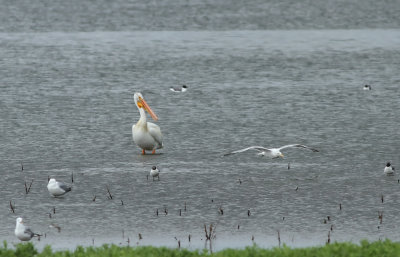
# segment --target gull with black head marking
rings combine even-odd
[[[158,180],[160,180],[159,174],[160,172],[156,166],[153,166],[151,170],[150,169],[150,174],[152,177],[154,182],[155,177],[158,177]]]
[[[48,183],[47,188],[49,192],[49,193],[55,197],[61,196],[71,191],[72,190],[71,186],[69,186],[61,182],[57,182],[56,179],[52,178],[51,178]]]
[[[388,161],[384,169],[384,174],[389,175],[387,176],[391,175],[394,175],[395,168],[392,166],[391,165],[390,161],[389,163]]]
[[[182,87],[177,87],[179,88],[175,87],[171,87],[170,90],[174,92],[186,92],[188,88],[186,85],[182,85]]]
[[[223,155],[225,156],[244,152],[250,150],[254,150],[258,151],[257,155],[261,156],[265,156],[273,159],[281,157],[282,158],[284,157],[283,153],[280,151],[287,148],[301,148],[308,149],[314,152],[319,152],[319,150],[303,145],[299,144],[298,144],[291,144],[289,145],[285,145],[281,147],[277,148],[267,148],[260,146],[251,146],[243,149],[237,150]]]
[[[19,217],[16,219],[16,223],[15,234],[18,239],[22,241],[28,241],[32,239],[32,237],[37,236],[42,236],[39,234],[37,234],[33,232],[32,231],[28,226],[25,226],[23,219],[24,218]]]
[[[371,90],[372,89],[370,85],[369,86],[368,84],[364,86],[363,89],[364,90]]]

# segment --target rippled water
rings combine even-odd
[[[72,248],[78,244],[88,245],[109,242],[125,245],[145,244],[177,246],[177,240],[182,241],[182,246],[195,248],[204,246],[204,224],[215,224],[216,230],[215,249],[251,245],[251,236],[260,246],[277,246],[277,229],[283,243],[294,246],[324,244],[331,228],[331,241],[389,238],[398,241],[400,187],[398,175],[387,177],[382,174],[386,161],[399,164],[399,138],[400,30],[299,30],[295,31],[264,31],[96,32],[0,33],[0,100],[1,164],[0,239],[18,242],[13,233],[16,216],[24,216],[34,231],[47,234],[36,245],[52,244],[56,248]],[[140,117],[133,101],[133,92],[141,92],[160,119],[157,123],[164,134],[164,148],[155,155],[140,156],[140,149],[132,142],[131,127]],[[257,156],[252,152],[223,157],[224,153],[251,145],[278,146],[290,143],[301,143],[320,149],[319,154],[305,150],[287,149],[284,160],[270,160]],[[50,198],[46,187],[48,175],[70,184],[72,172],[74,177],[73,191],[61,199]],[[160,182],[146,179],[152,165],[157,165],[161,168]],[[170,92],[169,87],[187,84],[190,90],[182,94]],[[25,194],[24,183],[33,180],[29,194]],[[61,233],[48,227],[51,223],[61,225]],[[107,185],[113,195],[113,200],[107,199]],[[361,90],[366,83],[372,86],[372,91]],[[10,211],[9,201],[15,205],[15,214]],[[383,210],[383,224],[377,217]]]

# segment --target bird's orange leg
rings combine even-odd
[[[145,155],[145,149],[142,149],[142,155]]]
[[[152,154],[155,154],[155,151],[157,150],[153,149],[152,152]]]

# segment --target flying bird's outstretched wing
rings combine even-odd
[[[280,150],[287,148],[303,148],[308,149],[314,152],[319,152],[319,150],[303,145],[299,144],[292,144],[288,145],[282,146],[279,148],[277,149]]]
[[[270,149],[264,147],[258,146],[251,146],[243,149],[237,150],[223,155],[225,156],[238,153],[244,152],[250,150],[256,150],[260,152],[270,151]]]

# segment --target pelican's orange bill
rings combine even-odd
[[[153,119],[154,120],[156,120],[157,122],[158,118],[157,115],[154,113],[145,100],[141,97],[139,97],[139,99],[141,103],[142,104],[144,109],[148,112]]]

